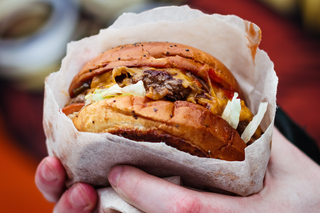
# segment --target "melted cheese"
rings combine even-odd
[[[121,87],[127,86],[139,81],[143,79],[144,72],[147,70],[161,70],[165,71],[171,75],[174,79],[182,81],[182,85],[185,89],[189,87],[191,91],[186,100],[190,102],[199,104],[209,109],[212,113],[217,115],[221,115],[229,99],[227,97],[222,89],[216,88],[209,84],[210,89],[210,93],[205,93],[203,97],[196,96],[200,94],[205,90],[198,80],[191,75],[179,69],[173,68],[163,68],[141,67],[135,68],[121,67],[117,67],[112,70],[101,75],[93,77],[91,84],[91,88],[88,93],[93,93],[95,89],[99,88],[100,89],[108,88],[112,86],[117,83],[117,78],[121,78],[122,82],[118,84]],[[245,106],[243,101],[241,101],[240,121],[246,120],[250,121],[253,116],[249,109]],[[162,94],[154,93],[152,88],[150,88],[146,95],[150,98],[156,100],[162,99],[166,94]]]

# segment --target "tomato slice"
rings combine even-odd
[[[86,105],[83,103],[75,103],[70,105],[69,105],[63,108],[62,111],[65,115],[68,115],[74,113],[72,112],[76,112],[80,111],[80,109],[84,106]]]

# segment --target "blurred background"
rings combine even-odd
[[[34,176],[37,165],[43,157],[47,155],[45,144],[45,138],[42,126],[43,84],[45,76],[52,72],[59,70],[61,59],[65,56],[66,46],[68,42],[92,35],[97,34],[101,28],[106,28],[120,15],[124,12],[139,12],[159,6],[188,4],[192,8],[198,9],[206,13],[234,14],[257,24],[262,30],[262,41],[260,48],[267,52],[274,63],[279,80],[277,100],[278,104],[291,119],[298,125],[303,128],[320,147],[320,114],[318,110],[320,106],[320,101],[317,97],[320,91],[320,1],[313,0],[184,0],[0,0],[0,150],[0,165],[3,169],[0,178],[0,212],[52,212],[53,204],[47,202],[38,191],[34,183]]]

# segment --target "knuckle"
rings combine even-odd
[[[188,193],[179,194],[177,195],[178,199],[174,199],[173,198],[174,202],[172,206],[171,212],[178,213],[199,213],[201,210],[201,200],[196,196],[192,193],[190,193],[186,192]]]

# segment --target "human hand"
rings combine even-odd
[[[44,196],[48,201],[56,203],[54,210],[55,213],[79,213],[92,212],[96,206],[97,200],[97,194],[94,188],[90,185],[82,183],[76,183],[70,188],[66,190],[65,185],[66,173],[63,167],[58,158],[54,157],[45,157],[38,166],[35,177],[35,181],[38,188]]]
[[[289,212],[316,212],[320,207],[320,167],[283,137],[276,129],[273,138],[273,145],[270,159],[267,170],[264,189],[260,192],[251,196],[245,197],[230,196],[206,192],[198,192],[176,185],[164,180],[148,174],[131,166],[115,166],[110,172],[108,178],[114,189],[122,198],[132,205],[146,212],[278,212],[282,211]],[[55,208],[56,212],[85,212],[83,207],[79,209],[71,200],[70,192],[74,187],[64,192],[65,172],[62,166],[57,158],[51,157],[47,157],[40,164],[36,176],[36,183],[40,190],[48,200],[57,203]],[[81,183],[80,186],[86,194],[88,203],[85,210],[89,211],[93,209],[96,203],[97,199],[94,189],[89,185]],[[59,178],[50,181],[43,177],[50,173],[49,167],[53,169]]]
[[[256,194],[246,197],[231,196],[213,193],[194,191],[171,183],[151,175],[147,174],[142,171],[130,166],[115,166],[109,173],[109,181],[116,192],[127,202],[145,212],[317,212],[320,208],[320,167],[309,158],[280,134],[278,130],[274,130],[273,141],[271,155],[266,174],[263,190]]]

